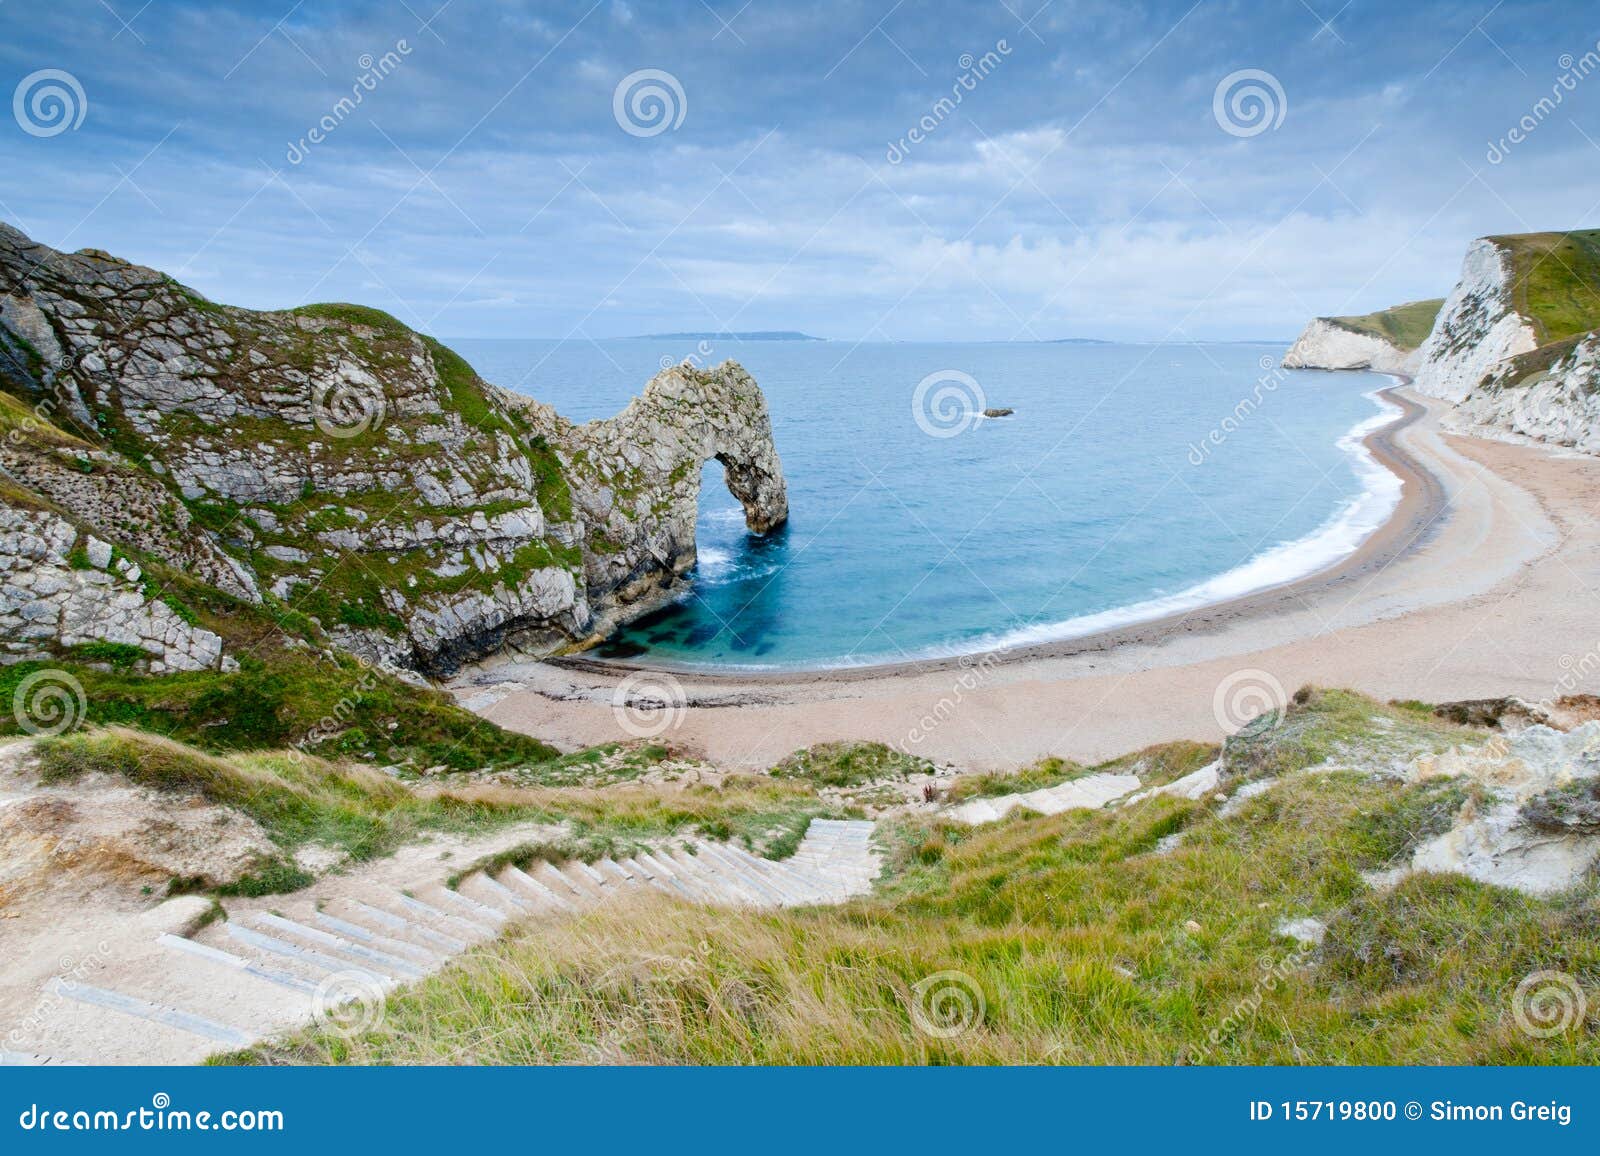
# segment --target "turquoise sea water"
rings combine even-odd
[[[536,396],[578,422],[620,410],[665,361],[737,359],[757,378],[769,401],[789,489],[791,523],[772,538],[751,538],[714,462],[707,466],[698,531],[699,565],[683,599],[616,636],[599,654],[699,666],[824,667],[918,658],[1069,637],[1275,585],[1337,561],[1385,518],[1398,498],[1398,481],[1360,450],[1359,436],[1388,417],[1370,393],[1389,382],[1380,375],[1280,371],[1274,361],[1282,346],[978,343],[713,342],[639,339],[598,342],[456,340],[452,343],[487,380]],[[967,411],[972,402],[1016,409],[1013,417],[972,422]],[[915,406],[919,383],[934,377]]]

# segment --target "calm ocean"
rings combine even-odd
[[[1387,517],[1398,497],[1399,481],[1363,454],[1359,437],[1387,415],[1371,392],[1389,383],[1382,375],[1278,371],[1280,345],[757,342],[634,339],[601,341],[459,340],[451,342],[487,380],[538,397],[577,422],[616,413],[666,361],[737,359],[755,376],[769,400],[789,488],[791,523],[771,539],[751,539],[714,463],[707,465],[698,531],[699,567],[680,602],[626,630],[599,653],[706,666],[819,667],[902,660],[1070,637],[1278,584],[1342,558]],[[972,421],[970,403],[1016,409],[1012,417]]]

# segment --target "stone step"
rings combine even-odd
[[[609,886],[609,881],[597,868],[581,860],[573,860],[563,868],[570,877],[574,871],[578,877],[586,880],[598,889]]]
[[[393,983],[393,977],[371,968],[356,965],[347,960],[328,955],[315,949],[301,946],[242,926],[231,921],[225,927],[228,936],[251,948],[314,966],[326,974],[336,974],[348,971],[354,971],[377,983]]]
[[[488,926],[481,922],[461,917],[412,895],[402,892],[397,894],[395,901],[405,910],[436,925],[446,926],[465,934],[469,943],[489,938],[496,934],[497,928]]]
[[[577,909],[569,899],[557,893],[544,883],[532,877],[518,867],[511,865],[503,870],[501,879],[516,887],[548,908],[553,908],[568,913],[575,913]]]
[[[296,937],[349,957],[359,962],[374,965],[393,975],[420,978],[427,973],[427,969],[406,959],[359,944],[340,936],[267,912],[256,912],[252,921],[259,927],[268,927],[278,932]]]
[[[746,884],[714,860],[685,850],[679,850],[672,853],[672,861],[682,869],[685,880],[692,880],[711,902],[741,906],[760,906],[764,904],[760,893]]]
[[[462,918],[482,924],[492,933],[497,933],[508,917],[507,913],[464,895],[441,884],[437,884],[424,889],[422,898],[440,909],[449,911]]]
[[[385,908],[358,899],[346,899],[336,901],[349,917],[370,928],[380,928],[393,935],[406,935],[430,949],[447,954],[464,952],[469,945],[467,941],[440,932],[414,919],[407,919]]]
[[[343,919],[321,910],[312,912],[311,918],[325,929],[377,950],[404,958],[424,967],[432,967],[442,962],[444,957],[440,952],[408,941],[397,939],[357,923]]]
[[[17,1066],[80,1066],[68,1061],[62,1061],[49,1056],[33,1053],[26,1053],[0,1050],[0,1067]]]
[[[157,941],[167,947],[251,975],[289,990],[313,995],[318,988],[315,982],[284,970],[264,965],[200,942],[170,933],[162,933]]]
[[[113,990],[57,978],[48,987],[49,992],[58,997],[91,1005],[124,1015],[136,1017],[235,1048],[248,1046],[256,1038],[252,1033],[178,1008],[158,1004]]]
[[[580,907],[587,906],[593,901],[594,895],[591,888],[580,885],[565,875],[552,864],[545,860],[536,865],[532,873],[535,878],[545,883],[552,891]]]
[[[493,907],[509,916],[518,916],[534,913],[538,908],[533,902],[520,896],[484,872],[478,872],[460,881],[457,893],[476,902]]]

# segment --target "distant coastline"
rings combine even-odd
[[[796,331],[759,331],[737,332],[688,331],[639,335],[634,340],[695,340],[718,341],[793,341],[802,342],[823,341],[828,340]]]

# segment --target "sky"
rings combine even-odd
[[[0,94],[12,93],[11,117],[0,116],[0,218],[58,249],[97,248],[168,272],[217,301],[268,309],[336,299],[376,306],[435,336],[595,339],[668,331],[790,329],[841,340],[1230,340],[1291,338],[1308,319],[1447,293],[1473,236],[1600,225],[1600,6],[1588,3],[1330,1],[1129,3],[1124,0],[877,0],[483,3],[470,0],[232,3],[96,0],[0,0]]]

